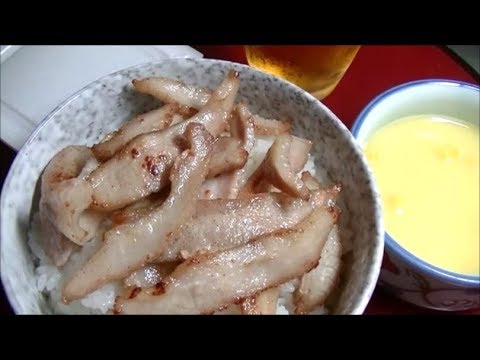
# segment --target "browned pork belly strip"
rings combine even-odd
[[[254,130],[253,117],[245,104],[241,103],[234,107],[231,119],[229,121],[231,137],[239,139],[242,143],[244,148],[249,154],[252,149],[255,143],[255,135]]]
[[[231,117],[229,121],[231,138],[237,139],[240,143],[246,156],[244,164],[239,168],[229,173],[222,173],[220,176],[206,180],[202,185],[201,194],[201,199],[232,199],[237,198],[240,188],[247,182],[246,169],[248,159],[248,155],[251,151],[255,143],[255,136],[253,128],[253,122],[250,114],[246,109],[245,104],[237,104],[234,109]]]
[[[206,177],[210,178],[215,177],[223,173],[230,172],[242,168],[245,164],[248,157],[248,153],[244,148],[240,139],[238,139],[231,137],[220,137],[215,141],[212,158],[209,165],[209,171]]]
[[[281,190],[291,195],[307,199],[309,195],[308,189],[302,180],[295,175],[305,166],[312,143],[308,140],[286,134],[276,137],[272,145],[268,151],[264,160],[255,172],[250,177],[240,193],[241,197],[254,193],[270,191],[272,186]]]
[[[41,243],[42,249],[56,267],[62,266],[65,264],[74,250],[80,246],[71,241],[57,229],[45,215],[45,209],[44,211],[40,205]]]
[[[138,92],[152,96],[166,103],[179,103],[194,108],[199,109],[206,105],[213,93],[209,90],[195,87],[176,80],[163,77],[150,77],[139,80],[132,80],[133,85]]]
[[[171,171],[171,193],[164,203],[146,216],[140,218],[134,222],[115,227],[104,234],[104,241],[101,247],[74,275],[66,284],[62,294],[65,302],[81,298],[110,281],[124,278],[134,271],[151,262],[163,251],[167,238],[171,237],[183,223],[188,222],[194,213],[200,185],[206,176],[213,143],[213,138],[203,125],[192,123],[187,127],[186,136],[191,145],[191,149],[185,151],[176,159]]]
[[[57,264],[64,263],[73,247],[66,244],[66,238],[77,244],[82,245],[94,236],[103,215],[87,210],[90,203],[93,192],[91,184],[85,180],[83,175],[84,169],[90,161],[96,162],[90,149],[84,146],[67,146],[55,155],[45,168],[41,181],[41,189],[40,210],[42,227],[47,237],[45,247],[47,253]],[[53,226],[56,229],[46,230]]]
[[[198,109],[202,108],[208,101],[213,93],[209,90],[192,86],[179,81],[163,77],[150,77],[140,80],[134,80],[133,84],[136,90],[141,93],[150,95],[166,103],[178,103],[190,107]],[[291,126],[289,123],[273,119],[267,119],[257,115],[252,115],[252,119],[254,124],[254,130],[256,135],[278,135],[290,132]],[[247,112],[251,115],[250,111]]]
[[[127,277],[123,281],[124,286],[128,288],[148,288],[153,286],[159,282],[173,271],[177,267],[179,263],[175,262],[169,262],[167,263],[153,263],[145,266],[133,272]]]
[[[291,125],[286,122],[274,119],[270,119],[264,118],[258,115],[253,115],[253,119],[255,127],[254,129],[256,135],[274,135],[276,136],[282,134],[288,134],[291,130]]]
[[[274,287],[263,291],[258,294],[248,298],[243,301],[241,305],[242,314],[249,315],[269,315],[276,314],[278,296],[279,296],[279,287]]]
[[[319,206],[324,200],[327,195],[327,191],[315,191],[308,201],[292,197],[283,193],[269,193],[255,194],[247,198],[237,199],[198,200],[195,212],[191,220],[182,226],[169,242],[164,252],[156,258],[156,262],[174,261],[184,259],[192,256],[199,252],[213,252],[227,249],[245,243],[254,238],[280,230],[290,229],[310,215],[314,208]],[[150,204],[142,208],[135,208],[118,211],[114,217],[125,223],[133,222],[153,211],[158,205]]]
[[[328,297],[332,292],[337,284],[340,272],[341,264],[342,247],[338,233],[337,226],[334,226],[322,251],[321,257],[317,266],[309,272],[303,275],[299,287],[294,294],[295,314],[305,314],[311,312],[315,307],[323,305]]]
[[[341,265],[342,247],[337,225],[335,225],[330,233],[326,243],[322,251],[321,257],[317,266],[309,272],[303,275],[300,281],[300,286],[295,292],[294,296],[295,308],[295,313],[300,314],[310,313],[316,307],[323,305],[336,286],[340,275]],[[321,187],[320,182],[307,171],[302,173],[302,179],[308,188],[312,191],[318,191]]]
[[[254,195],[249,198],[226,200],[199,200],[195,214],[189,222],[184,224],[179,231],[175,234],[163,253],[158,256],[157,261],[173,261],[193,256],[200,252],[215,252],[225,250],[245,243],[256,238],[276,231],[290,229],[297,225],[313,212],[314,208],[323,202],[326,196],[326,191],[319,191],[312,195],[310,201],[305,201],[301,199],[291,197],[283,193],[267,193]]]
[[[174,116],[181,106],[177,104],[168,104],[159,108],[137,116],[124,124],[116,131],[106,136],[100,143],[96,144],[91,148],[97,160],[103,162],[111,158],[114,154],[120,150],[131,140],[138,135],[150,132],[162,130],[170,125]]]
[[[297,178],[290,161],[290,152],[293,139],[291,135],[279,135],[275,140],[268,152],[263,167],[263,176],[267,178],[270,183],[279,189],[293,196],[297,196],[304,199],[308,199],[309,193],[308,189],[301,179]]]
[[[129,142],[122,150],[118,152],[109,160],[98,167],[88,178],[94,189],[92,208],[105,211],[112,211],[120,208],[160,190],[169,183],[168,174],[174,160],[181,152],[183,145],[182,137],[189,123],[201,123],[215,138],[222,132],[232,109],[239,85],[238,74],[231,72],[213,94],[209,101],[196,115],[176,125],[163,130],[139,135]]]
[[[117,298],[114,312],[128,314],[187,314],[210,313],[251,296],[263,290],[274,287],[301,275],[316,266],[328,235],[338,216],[337,210],[326,206],[320,206],[305,220],[294,228],[277,234],[266,235],[243,245],[219,253],[198,255],[184,262],[169,276],[156,286],[157,292],[152,294],[142,291],[133,299]],[[327,205],[331,199],[326,199]]]

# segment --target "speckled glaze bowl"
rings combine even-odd
[[[34,199],[35,186],[43,169],[56,152],[69,144],[92,145],[105,135],[136,114],[156,107],[160,104],[150,97],[136,93],[131,84],[131,79],[152,76],[165,76],[175,78],[197,86],[215,88],[231,68],[240,72],[241,85],[237,100],[243,99],[255,112],[267,117],[288,117],[294,120],[294,133],[311,139],[315,143],[312,150],[318,165],[328,170],[330,177],[343,183],[344,207],[349,216],[342,216],[341,227],[348,227],[352,232],[353,249],[349,260],[345,265],[344,276],[336,303],[331,307],[334,314],[362,314],[373,292],[379,273],[383,252],[383,223],[376,189],[362,153],[349,131],[330,110],[312,96],[299,88],[278,78],[246,66],[218,60],[196,59],[181,59],[147,64],[126,69],[102,78],[86,87],[65,101],[46,118],[25,144],[17,156],[6,179],[1,196],[1,278],[12,307],[19,314],[33,314],[52,313],[43,296],[36,290],[33,273],[33,264],[27,242],[30,219],[39,199]]]

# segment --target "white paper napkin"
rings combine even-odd
[[[147,62],[171,58],[202,57],[201,53],[188,46],[155,46],[1,46],[1,106],[0,129],[1,139],[15,149],[19,150],[37,125],[59,104],[84,86],[101,77],[124,68]]]

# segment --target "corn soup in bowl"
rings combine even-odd
[[[403,84],[386,91],[373,100],[356,119],[352,131],[364,152],[380,192],[385,223],[385,251],[379,284],[401,299],[419,306],[435,309],[457,311],[480,307],[479,191],[479,87],[473,84],[441,79],[427,79]]]

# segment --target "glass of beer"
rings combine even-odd
[[[320,100],[324,98],[332,92],[342,78],[354,59],[360,47],[357,45],[310,45],[306,46],[302,45],[290,45],[286,46],[282,45],[245,45],[246,55],[249,65],[283,78],[295,84],[309,92]]]

